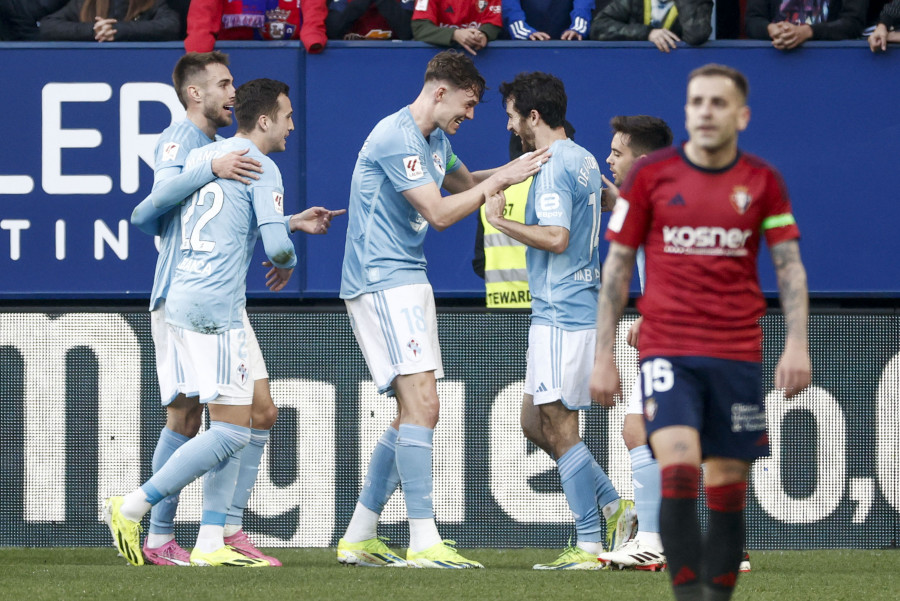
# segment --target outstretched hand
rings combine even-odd
[[[497,189],[504,189],[510,186],[521,182],[538,173],[545,162],[547,162],[552,155],[549,151],[549,146],[545,146],[533,152],[527,153],[516,159],[509,162],[496,173],[497,178],[498,188],[490,191],[491,194],[497,191]]]
[[[290,221],[290,232],[302,231],[308,234],[326,234],[331,224],[332,218],[346,213],[347,209],[334,210],[330,210],[317,206],[305,210],[300,213],[292,215]]]

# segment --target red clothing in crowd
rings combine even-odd
[[[186,52],[208,52],[213,50],[216,40],[233,40],[300,39],[307,51],[311,53],[322,52],[327,41],[325,28],[326,4],[320,0],[266,0],[266,15],[252,14],[242,14],[242,2],[238,0],[191,0],[187,21],[187,36],[184,42]],[[257,26],[241,26],[242,23],[251,23]],[[277,9],[281,14],[273,13],[271,9]]]

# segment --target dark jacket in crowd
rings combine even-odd
[[[18,41],[37,40],[39,36],[38,22],[44,17],[62,8],[69,0],[0,0],[0,40],[9,41]]]
[[[836,40],[853,39],[860,36],[864,28],[868,4],[868,0],[829,0],[827,21],[823,23],[812,24],[813,40]],[[747,36],[752,39],[766,40],[770,38],[767,27],[770,23],[783,21],[779,8],[784,0],[747,0],[745,19],[745,27]]]
[[[590,39],[602,41],[631,41],[647,40],[653,27],[644,24],[646,0],[611,0],[603,9],[597,12],[591,24]],[[708,40],[712,32],[712,14],[713,4],[712,0],[675,0],[678,16],[669,29],[683,41],[692,45],[700,45]]]
[[[131,21],[124,21],[129,5],[129,0],[110,0],[109,17],[117,19],[115,41],[162,41],[179,39],[180,25],[178,13],[168,6],[164,0],[159,0],[148,10]],[[70,0],[63,8],[41,20],[40,26],[41,40],[72,41],[94,41],[93,23],[80,22],[80,12],[85,0]]]

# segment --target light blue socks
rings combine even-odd
[[[432,461],[432,445],[434,430],[426,427],[408,424],[400,424],[396,447],[396,465],[404,491],[408,517],[412,519],[434,519],[432,498],[433,486]]]

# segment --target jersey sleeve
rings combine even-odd
[[[613,241],[635,249],[639,247],[645,240],[651,217],[650,176],[646,169],[641,169],[639,161],[633,166],[621,188],[620,193],[612,212],[605,237],[609,241]]]
[[[548,169],[549,162],[544,168],[541,174],[540,180],[534,190],[534,208],[537,219],[537,224],[541,226],[561,226],[571,231],[572,206],[574,186],[571,181],[571,177],[565,169]]]
[[[412,16],[412,20],[419,20],[423,19],[431,21],[435,25],[439,25],[440,23],[438,11],[438,0],[416,0]]]
[[[405,136],[401,134],[380,143],[373,149],[374,153],[371,157],[381,168],[397,192],[401,192],[435,182],[426,166],[426,160],[432,160],[431,155],[428,148],[405,140]]]
[[[260,226],[270,223],[278,223],[284,232],[284,191],[280,173],[273,161],[267,159],[263,162],[264,170],[259,179],[250,184],[254,211],[256,216],[257,222]]]
[[[761,228],[769,247],[785,241],[800,238],[800,232],[793,215],[787,189],[782,177],[774,168],[770,168]]]

